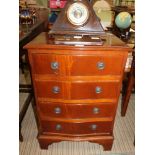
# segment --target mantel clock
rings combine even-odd
[[[100,37],[104,35],[104,31],[89,1],[85,0],[69,0],[64,8],[59,15],[58,19],[57,19],[52,28],[49,32],[49,38],[53,39],[56,44],[78,45],[102,45],[103,41]]]

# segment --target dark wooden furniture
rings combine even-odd
[[[23,49],[24,44],[25,45],[38,35],[38,34],[44,30],[44,21],[39,21],[37,22],[33,25],[20,25],[19,43],[19,64],[23,74],[24,72],[24,66],[28,64],[26,64],[24,63],[22,58],[24,54],[25,56],[27,52],[25,49]]]
[[[84,24],[80,25],[70,24],[72,23],[68,21],[70,20],[68,19],[66,14],[68,13],[67,11],[69,10],[70,6],[76,3],[74,0],[68,0],[68,1],[65,6],[65,8],[61,11],[59,15],[50,32],[48,32],[57,35],[57,34],[60,35],[60,34],[63,35],[86,35],[99,36],[105,33],[100,23],[98,18],[97,18],[95,13],[93,9],[91,4],[87,0],[79,1],[80,4],[84,4],[88,10],[88,18],[86,22]],[[75,11],[74,14],[76,13]],[[77,19],[78,21],[78,18]]]
[[[23,139],[23,137],[21,131],[22,126],[22,122],[24,118],[30,103],[33,97],[33,92],[31,86],[32,85],[25,86],[27,85],[20,85],[21,88],[20,88],[19,92],[22,93],[29,93],[28,96],[25,101],[19,115],[19,139],[22,143]]]
[[[47,44],[48,41],[45,33],[42,33],[24,47],[29,50],[28,51],[30,65],[34,89],[39,128],[38,137],[39,144],[42,149],[47,149],[49,144],[66,140],[69,141],[88,141],[102,144],[105,150],[111,150],[114,139],[113,131],[115,116],[122,82],[122,78],[128,53],[131,50],[122,41],[112,34],[107,34],[104,36],[105,42],[103,46],[82,46],[84,47],[61,45]]]
[[[38,35],[40,33],[45,30],[44,26],[45,22],[44,20],[36,22],[34,25],[28,26],[24,25],[20,25],[19,45],[19,64],[22,71],[22,73],[24,73],[24,69],[26,65],[28,68],[27,55],[27,50],[23,49],[24,44],[25,45]],[[31,84],[21,84],[20,82],[19,87],[19,92],[22,93],[27,93],[29,94],[24,103],[19,115],[19,137],[20,141],[23,141],[23,137],[21,131],[22,126],[22,122],[23,120],[30,103],[33,97],[33,92]],[[25,54],[25,58],[26,60],[24,63],[22,58]]]
[[[135,32],[131,32],[130,35],[129,39],[125,41],[126,44],[132,47],[132,53],[129,54],[132,54],[132,58],[131,67],[127,69],[125,73],[124,72],[124,76],[122,88],[122,97],[121,112],[121,116],[125,116],[129,102],[131,94],[136,90],[134,90],[135,82]]]
[[[123,81],[122,96],[121,112],[121,116],[125,116],[129,102],[130,97],[132,93],[133,87],[134,89],[135,81],[135,53],[133,50],[132,54],[133,52],[133,58],[131,68],[129,72],[127,74],[127,78]]]
[[[80,1],[68,0],[64,8],[60,13],[56,21],[49,32],[49,37],[55,44],[76,45],[101,45],[103,44],[103,40],[101,40],[100,36],[104,35],[104,30],[99,21],[89,1],[87,0]]]

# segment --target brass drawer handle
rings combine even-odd
[[[93,111],[94,114],[98,114],[100,110],[98,109],[100,108],[95,107],[94,106]]]
[[[104,62],[97,62],[97,67],[99,70],[103,70],[105,67],[105,66]]]
[[[55,115],[56,114],[60,114],[61,112],[61,108],[59,107],[58,107],[54,108]]]
[[[57,124],[56,126],[56,130],[61,130],[61,128],[62,128],[60,124]]]
[[[94,130],[98,129],[97,128],[97,126],[98,125],[95,124],[91,125],[91,129]]]
[[[51,62],[51,69],[55,70],[59,68],[59,63],[57,62]]]
[[[98,94],[102,92],[102,88],[99,86],[98,85],[95,89],[95,92]]]
[[[54,94],[58,94],[60,92],[60,88],[58,86],[54,86],[52,89],[52,91]]]

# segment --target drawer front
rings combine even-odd
[[[117,96],[119,83],[115,82],[76,82],[71,84],[70,97],[72,99],[101,99],[101,98],[105,99],[109,99],[116,98]]]
[[[35,82],[36,88],[36,92],[38,97],[49,98],[57,99],[60,98],[65,98],[66,95],[64,95],[64,83],[56,81],[37,81]]]
[[[48,118],[71,118],[75,119],[86,118],[90,118],[112,117],[114,116],[116,107],[116,104],[112,103],[103,103],[87,104],[83,103],[79,104],[72,104],[54,103],[39,103],[39,111],[41,116]]]
[[[98,104],[96,103],[93,105],[82,103],[84,104],[79,104],[73,105],[75,104],[69,104],[71,105],[67,106],[67,113],[70,117],[75,118],[93,118],[97,117],[95,118],[108,117],[113,117],[115,112],[115,105],[112,103],[101,103],[103,104],[98,103]]]
[[[43,102],[39,102],[38,108],[40,116],[51,118],[64,118],[65,116],[65,119],[67,115],[66,114],[66,110],[67,106],[65,104],[59,103],[49,103],[51,102],[47,103]]]
[[[97,122],[91,122],[75,123],[62,122],[50,121],[42,121],[41,123],[43,132],[57,133],[72,134],[84,134],[101,133],[111,133],[112,131],[112,122],[110,121],[103,122],[105,121]]]
[[[119,83],[117,82],[71,82],[73,83],[67,82],[49,81],[36,81],[36,83],[37,93],[38,97],[50,98],[54,98],[56,99],[60,98],[61,99],[99,99],[104,98],[102,99],[111,98],[109,99],[118,97],[117,96]]]
[[[32,54],[33,73],[38,74],[45,74],[62,75],[81,76],[87,76],[110,75],[120,75],[122,70],[122,67],[124,59],[123,55],[119,54],[112,54],[108,53],[109,52],[108,50],[107,53],[102,55],[100,56],[80,56],[78,55],[74,56],[70,56],[51,54]]]
[[[73,76],[85,76],[108,75],[120,75],[121,73],[123,61],[123,56],[121,55],[107,54],[104,56],[72,56],[70,62],[70,74]],[[107,52],[108,54],[108,51]]]
[[[61,55],[47,54],[32,54],[32,59],[33,69],[33,73],[36,74],[47,74],[60,75],[64,75],[66,71],[65,69],[66,63],[65,65],[66,61],[65,60],[66,56],[63,55],[59,56]]]

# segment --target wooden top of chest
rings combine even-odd
[[[81,46],[65,45],[56,45],[49,43],[48,39],[47,34],[46,32],[42,32],[35,38],[25,46],[23,47],[26,49],[46,49],[69,50],[85,50],[89,51],[100,50],[100,51],[105,50],[103,51],[107,50],[122,51],[126,51],[130,52],[131,50],[132,49],[128,46],[122,41],[117,37],[114,35],[110,33],[104,34],[106,35],[102,38],[105,40],[103,45],[101,46]]]

